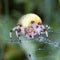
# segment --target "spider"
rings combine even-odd
[[[14,32],[14,30],[19,41],[21,41],[20,35],[23,34],[24,35],[29,39],[33,39],[35,37],[33,36],[39,35],[39,36],[44,33],[46,34],[46,37],[48,37],[48,31],[47,30],[51,28],[47,25],[41,24],[40,22],[36,23],[35,21],[31,21],[31,24],[33,25],[26,27],[28,28],[23,28],[25,27],[21,24],[19,24],[14,27],[10,30],[10,37],[12,40],[12,32]]]

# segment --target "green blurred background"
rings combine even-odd
[[[42,44],[38,42],[34,41],[31,41],[26,38],[23,36],[21,36],[22,42],[23,43],[20,43],[18,42],[16,37],[14,33],[13,40],[15,42],[9,42],[11,41],[9,37],[9,33],[10,29],[12,29],[17,23],[19,18],[23,15],[29,13],[34,13],[40,16],[43,22],[44,23],[50,25],[53,30],[57,32],[55,33],[56,32],[52,33],[53,32],[49,33],[49,39],[51,39],[51,41],[56,42],[58,42],[60,44],[60,0],[0,0],[0,60],[60,60],[60,45],[59,47],[59,48],[56,48],[53,46],[45,43],[44,45],[44,43]],[[36,50],[39,48],[43,49],[45,50]],[[30,54],[31,54],[31,57],[27,56]]]

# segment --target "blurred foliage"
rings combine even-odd
[[[49,33],[49,40],[50,38],[52,42],[53,41],[59,42],[60,45],[60,0],[0,0],[0,60],[26,60],[30,59],[26,56],[30,53],[32,53],[32,58],[29,60],[59,60],[60,58],[60,48],[58,49],[59,48],[54,48],[54,47],[47,44],[41,44],[38,42],[32,41],[34,42],[30,41],[24,37],[22,35],[22,43],[20,44],[21,43],[17,44],[19,43],[14,44],[13,42],[10,42],[9,33],[10,29],[14,27],[17,23],[19,18],[23,15],[29,13],[35,13],[40,16],[43,22],[44,23],[50,25],[52,29],[56,31],[58,33]],[[15,35],[14,36],[13,40],[17,42],[17,39]],[[36,50],[39,48],[46,49],[44,50],[38,50],[40,51]],[[35,50],[34,47],[36,48]]]
[[[19,45],[19,48],[17,44],[15,44],[9,43],[11,44],[6,44],[5,48],[4,52],[5,50],[4,56],[4,60],[27,60],[27,57],[23,50],[22,50]]]

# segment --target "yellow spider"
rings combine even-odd
[[[23,34],[29,39],[33,39],[36,35],[40,35],[39,36],[43,34],[46,34],[46,37],[48,37],[48,29],[49,29],[51,28],[47,25],[43,24],[41,18],[37,15],[33,13],[28,13],[30,14],[27,14],[21,17],[18,22],[17,25],[18,26],[16,26],[10,30],[10,37],[12,40],[12,32],[15,31],[17,38],[21,41],[20,35]]]

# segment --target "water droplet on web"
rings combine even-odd
[[[57,47],[59,47],[59,44],[56,42],[54,42],[54,46]]]

